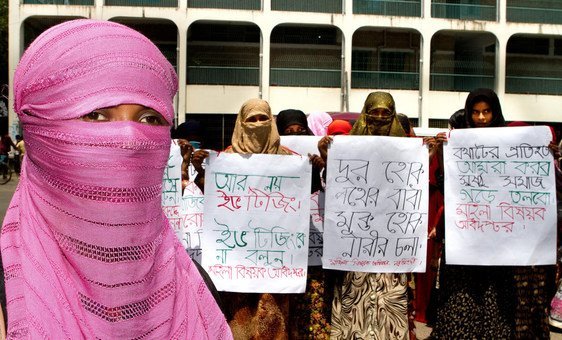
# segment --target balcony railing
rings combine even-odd
[[[479,20],[496,21],[496,6],[490,5],[484,5],[480,4],[480,0],[472,0],[473,4],[465,3],[461,4],[447,3],[446,0],[433,0],[432,5],[432,17],[439,18],[471,20]]]
[[[513,76],[506,76],[506,93],[529,94],[559,95],[562,95],[562,78],[531,77]]]
[[[65,5],[76,5],[89,6],[93,6],[94,4],[94,0],[23,0],[23,4],[44,4]]]
[[[231,67],[209,66],[187,66],[187,84],[194,84],[217,85],[242,85],[257,86],[259,83],[259,67]]]
[[[413,72],[394,72],[372,71],[352,71],[351,86],[353,88],[367,88],[390,89],[395,89],[414,90],[419,89],[419,73]]]
[[[369,14],[393,16],[398,16],[421,17],[421,0],[353,0],[353,14]]]
[[[342,13],[342,0],[310,0],[306,1],[282,0],[271,0],[271,6],[272,10],[281,11],[313,12],[330,13]]]
[[[105,0],[105,6],[121,6],[142,7],[178,7],[178,0]]]
[[[261,10],[261,0],[188,0],[187,6],[193,8],[211,8],[230,9],[253,10]]]
[[[341,81],[341,71],[332,69],[314,69],[292,68],[271,68],[270,79],[270,84],[273,86],[289,86],[312,87],[340,87]]]
[[[507,7],[506,20],[510,22],[536,23],[557,24],[562,24],[562,1],[556,0],[528,0],[524,1],[516,0],[507,0]]]
[[[469,92],[476,88],[494,88],[494,81],[495,77],[491,75],[475,74],[454,74],[432,73],[430,77],[430,89],[438,91],[454,91]]]

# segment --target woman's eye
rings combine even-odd
[[[142,123],[150,125],[165,126],[169,124],[167,122],[159,113],[155,112],[153,113],[149,113],[142,116],[139,120],[140,123]]]
[[[247,123],[264,122],[269,120],[269,118],[267,115],[261,114],[257,114],[259,115],[254,115],[247,118],[246,118],[245,122]]]
[[[88,114],[83,116],[81,119],[85,121],[89,121],[93,122],[98,121],[107,121],[108,119],[101,113],[97,111],[93,111]]]

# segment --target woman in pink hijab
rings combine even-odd
[[[327,133],[327,128],[332,121],[332,117],[328,113],[324,112],[313,112],[307,117],[308,125],[311,131],[317,136],[325,136]]]
[[[173,117],[172,99],[177,90],[177,77],[172,67],[154,45],[138,32],[116,23],[88,20],[74,20],[55,26],[38,37],[24,54],[16,71],[14,85],[15,107],[26,137],[26,151],[21,178],[3,224],[0,242],[5,276],[8,317],[8,338],[100,339],[231,339],[232,335],[224,317],[198,271],[177,239],[161,209],[161,185],[170,145],[169,127]]]

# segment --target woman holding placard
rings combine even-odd
[[[462,337],[477,338],[511,338],[513,334],[513,296],[510,291],[513,287],[513,276],[511,267],[459,266],[446,265],[446,259],[442,263],[440,270],[439,291],[436,324],[432,335],[437,338],[449,339]],[[505,126],[505,122],[497,95],[490,89],[479,89],[470,93],[466,100],[464,117],[467,128],[498,127]],[[446,138],[444,132],[436,137],[442,149],[442,143]]]
[[[220,292],[220,295],[226,306],[230,326],[236,339],[278,339],[301,338],[300,334],[308,333],[308,329],[298,329],[296,319],[302,315],[291,315],[291,294]],[[294,155],[292,151],[280,145],[280,137],[268,103],[260,99],[250,99],[243,104],[238,114],[232,138],[232,145],[224,151],[228,153]],[[205,171],[202,167],[203,160],[208,156],[208,152],[201,150],[194,152],[192,163],[198,172],[196,183],[204,190],[204,175]]]
[[[336,339],[364,338],[387,339],[408,339],[411,330],[408,310],[409,308],[408,287],[409,279],[408,274],[395,274],[352,272],[342,272],[336,283],[332,308],[332,325],[331,338]],[[397,117],[394,99],[388,92],[372,92],[366,99],[361,114],[351,130],[350,135],[364,135],[406,137],[407,135]],[[321,155],[326,161],[328,145],[332,142],[332,137],[325,137],[319,141],[318,147]]]
[[[548,303],[548,288],[553,281],[549,266],[535,266],[531,267],[448,265],[445,257],[440,270],[440,283],[436,326],[433,333],[433,337],[446,339],[455,338],[549,338],[549,333],[546,310]],[[467,96],[465,107],[465,119],[467,128],[502,127],[506,125],[497,95],[491,89],[476,89]],[[436,137],[441,143],[446,139],[443,134]]]
[[[331,277],[328,270],[324,270],[321,266],[311,266],[309,261],[306,284],[306,290],[304,294],[293,294],[290,303],[291,336],[295,338],[299,338],[328,339],[330,332],[330,324],[332,293],[330,281]],[[300,136],[295,138],[300,139],[301,137],[307,140],[308,136],[314,136],[308,125],[307,116],[300,110],[288,109],[280,111],[276,117],[276,123],[278,131],[281,136]],[[312,195],[318,203],[319,191],[323,190],[320,173],[324,169],[325,165],[321,157],[315,154],[308,155],[313,165],[312,172]],[[296,151],[303,153],[301,149],[295,148]]]

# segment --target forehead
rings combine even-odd
[[[242,118],[246,119],[250,117],[261,115],[264,115],[268,117],[271,115],[269,105],[264,101],[259,100],[255,100],[245,104],[241,112]]]
[[[368,111],[377,109],[381,109],[392,110],[394,106],[394,102],[391,96],[383,93],[377,93],[373,95],[371,95],[368,99],[368,101],[366,106]]]
[[[286,126],[285,129],[294,128],[304,128],[303,124],[296,122]]]
[[[475,101],[473,105],[473,108],[478,106],[479,107],[488,107],[489,109],[490,105],[487,101],[481,100],[477,100],[479,101]]]

